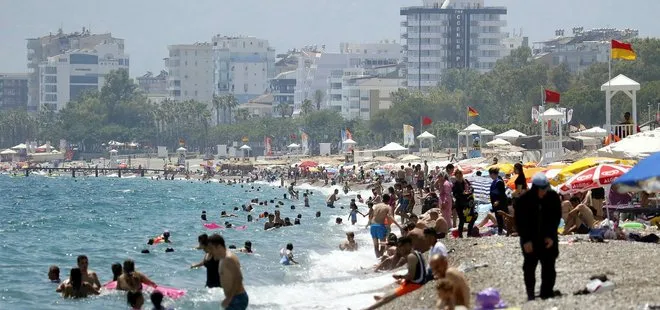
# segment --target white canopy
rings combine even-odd
[[[606,137],[607,135],[607,130],[604,129],[596,126],[576,133],[574,135],[578,136],[589,137],[599,138]]]
[[[54,154],[59,154],[62,153],[57,150],[52,150],[51,153]]]
[[[598,150],[598,154],[599,156],[624,159],[635,158],[637,159],[646,157],[656,152],[660,152],[660,128],[657,128],[656,130],[638,133],[627,137],[618,142],[606,146]]]
[[[631,90],[640,91],[640,84],[633,80],[622,74],[620,74],[609,81],[604,83],[601,87],[601,91],[607,91],[605,90],[616,91],[633,91]]]
[[[348,139],[342,142],[345,145],[354,145],[358,143],[352,139]]]
[[[241,150],[251,150],[251,147],[247,145],[244,145],[239,148]]]
[[[38,147],[40,149],[45,149],[51,146],[48,144],[44,144]]]
[[[500,146],[504,146],[511,145],[511,143],[503,139],[499,138],[495,139],[495,140],[485,143],[489,146],[493,147]]]
[[[0,155],[10,155],[17,154],[17,152],[10,149],[7,149],[5,150],[1,152],[0,151]]]
[[[549,109],[545,111],[542,115],[543,119],[546,120],[560,120],[564,118],[564,113],[560,112],[557,110],[553,108],[549,108]]]
[[[483,136],[490,136],[494,135],[494,132],[491,131],[487,129],[480,133]]]
[[[573,138],[583,141],[583,145],[588,146],[601,144],[600,140],[592,137],[584,136],[574,136]]]
[[[112,153],[118,153],[118,151],[114,149],[113,149],[108,152]]]
[[[138,144],[134,142],[130,142],[132,143],[128,144],[128,146],[133,147],[137,147],[138,145]]]
[[[27,149],[27,148],[26,144],[22,143],[20,144],[15,146],[10,149],[13,149],[15,150],[20,149]]]
[[[294,149],[292,148],[298,148],[301,146],[295,143],[293,143],[291,144],[286,147],[290,148]]]
[[[424,131],[423,133],[417,136],[417,139],[421,140],[426,139],[434,139],[437,137],[427,131]]]
[[[405,155],[400,157],[400,160],[404,162],[409,162],[422,160],[421,159],[420,157],[415,155],[409,154],[410,155]]]
[[[391,142],[385,146],[377,150],[380,151],[390,152],[395,151],[406,151],[409,149],[397,143],[393,142]]]
[[[480,133],[486,131],[486,129],[475,124],[472,124],[470,125],[461,131],[461,132],[466,133]]]
[[[180,147],[175,151],[180,152],[186,152],[187,150],[187,149],[183,147]]]
[[[504,132],[500,134],[494,136],[494,138],[507,139],[514,139],[520,137],[524,137],[528,136],[514,129],[510,129],[510,130]]]

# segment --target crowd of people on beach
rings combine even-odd
[[[524,281],[528,300],[535,300],[535,269],[541,264],[541,299],[552,298],[560,294],[554,287],[556,275],[555,263],[559,253],[558,229],[561,219],[565,222],[562,234],[590,234],[603,225],[611,225],[602,210],[604,196],[603,189],[595,189],[583,194],[563,196],[552,190],[545,174],[534,175],[529,188],[522,164],[514,164],[515,179],[513,191],[508,190],[499,170],[495,167],[475,175],[486,173],[492,181],[489,191],[491,210],[480,223],[476,223],[478,215],[472,183],[452,164],[431,169],[425,160],[422,164],[402,166],[388,175],[365,173],[364,169],[341,170],[332,178],[325,177],[325,184],[342,185],[344,196],[335,188],[325,200],[325,208],[345,208],[336,202],[348,199],[348,220],[352,226],[358,223],[358,214],[368,219],[367,228],[372,239],[375,259],[374,271],[379,272],[405,269],[405,273],[392,275],[397,286],[395,290],[384,295],[375,296],[375,303],[365,309],[376,309],[435,280],[439,309],[470,308],[470,288],[462,272],[448,265],[451,251],[440,240],[447,237],[464,238],[464,229],[469,237],[481,237],[480,229],[493,224],[496,235],[519,236],[523,260]],[[133,309],[140,309],[144,303],[143,288],[152,288],[151,299],[155,309],[165,309],[162,305],[164,295],[153,281],[135,269],[135,263],[130,260],[112,265],[113,279],[102,286],[95,272],[89,270],[87,257],[79,256],[76,268],[71,269],[69,279],[61,282],[57,289],[66,298],[79,298],[99,294],[102,288],[127,291],[127,301]],[[191,265],[191,268],[207,268],[206,288],[222,287],[226,296],[221,305],[226,309],[247,309],[249,297],[244,289],[239,259],[233,252],[252,253],[252,242],[248,240],[241,249],[233,245],[226,246],[224,238],[218,234],[198,236],[198,248],[205,253],[201,261]],[[221,213],[226,228],[233,228],[229,220],[242,211],[247,212],[247,223],[263,219],[265,231],[301,224],[302,215],[298,214],[292,221],[289,217],[282,218],[280,211],[286,200],[301,200],[300,191],[295,187],[299,179],[316,177],[303,168],[296,166],[278,174],[263,172],[249,176],[248,180],[226,180],[227,185],[251,186],[245,192],[259,192],[261,187],[247,184],[260,178],[273,182],[280,178],[280,189],[286,190],[281,199],[252,198],[249,203]],[[289,243],[279,251],[280,265],[299,265],[293,254],[294,245]],[[337,246],[343,251],[357,251],[359,246],[355,239],[355,232],[346,232],[346,239]],[[365,200],[361,195],[349,196],[353,182],[363,183],[372,195]],[[148,240],[148,244],[171,243],[170,236],[167,231],[160,236]],[[49,280],[59,283],[59,268],[53,265],[49,271]],[[315,193],[306,189],[301,195],[305,207],[310,207],[309,197]],[[264,211],[254,215],[253,211],[269,206],[277,208],[272,213]],[[610,194],[610,198],[624,201],[630,197]],[[614,228],[618,238],[627,238],[619,228]],[[202,210],[201,221],[208,224],[207,212]],[[337,217],[336,223],[343,226],[343,218]],[[384,187],[389,180],[394,180],[392,186]],[[321,210],[316,210],[316,218],[321,217]],[[359,208],[366,205],[367,210],[363,213]],[[392,229],[393,225],[399,229],[398,235]],[[166,252],[175,250],[168,246]]]

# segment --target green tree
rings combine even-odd
[[[214,108],[216,117],[216,121],[215,123],[216,125],[220,124],[220,112],[222,109],[223,117],[226,110],[226,107],[224,99],[224,97],[216,94],[213,94],[212,100],[212,104]]]
[[[239,108],[241,109],[237,109],[236,114],[236,119],[239,120],[246,121],[249,117],[250,119],[250,114],[248,110],[243,108]]]
[[[325,97],[325,93],[321,90],[316,90],[314,93],[314,101],[316,108],[317,111],[321,110],[321,104],[323,101]]]
[[[235,96],[232,94],[227,94],[225,97],[225,102],[226,108],[228,112],[228,117],[230,125],[231,123],[231,118],[232,110],[237,107],[239,103]]]
[[[311,113],[314,109],[314,106],[312,105],[312,101],[308,99],[305,99],[302,104],[301,106],[301,110],[302,114],[307,115]]]

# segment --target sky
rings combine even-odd
[[[420,6],[423,0],[163,0],[0,0],[0,72],[27,72],[26,39],[54,33],[61,27],[66,32],[80,31],[84,26],[94,33],[110,32],[116,37],[125,39],[126,51],[131,57],[131,76],[139,76],[148,71],[158,72],[164,68],[162,59],[167,56],[167,45],[210,41],[214,34],[252,36],[267,39],[278,53],[308,45],[325,45],[329,51],[337,51],[341,42],[375,42],[385,39],[400,41],[402,15],[398,14],[401,6]],[[506,6],[508,10],[506,32],[521,31],[533,42],[552,38],[556,29],[566,29],[567,35],[573,27],[595,28],[608,27],[639,29],[641,36],[660,37],[656,14],[660,9],[660,0],[636,0],[628,2],[635,5],[622,5],[625,1],[611,0],[485,0],[486,6]]]

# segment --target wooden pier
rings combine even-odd
[[[25,177],[29,176],[31,170],[42,171],[46,171],[50,174],[54,172],[61,172],[66,173],[70,172],[72,177],[75,178],[76,176],[76,172],[93,172],[94,176],[98,178],[99,174],[104,175],[108,173],[117,172],[117,176],[120,178],[122,177],[122,173],[131,172],[139,175],[144,178],[146,172],[150,172],[158,174],[164,173],[165,174],[171,173],[173,174],[177,173],[177,171],[158,169],[147,169],[139,168],[135,169],[131,168],[97,168],[99,167],[91,168],[45,168],[32,167],[28,168],[25,168]]]

